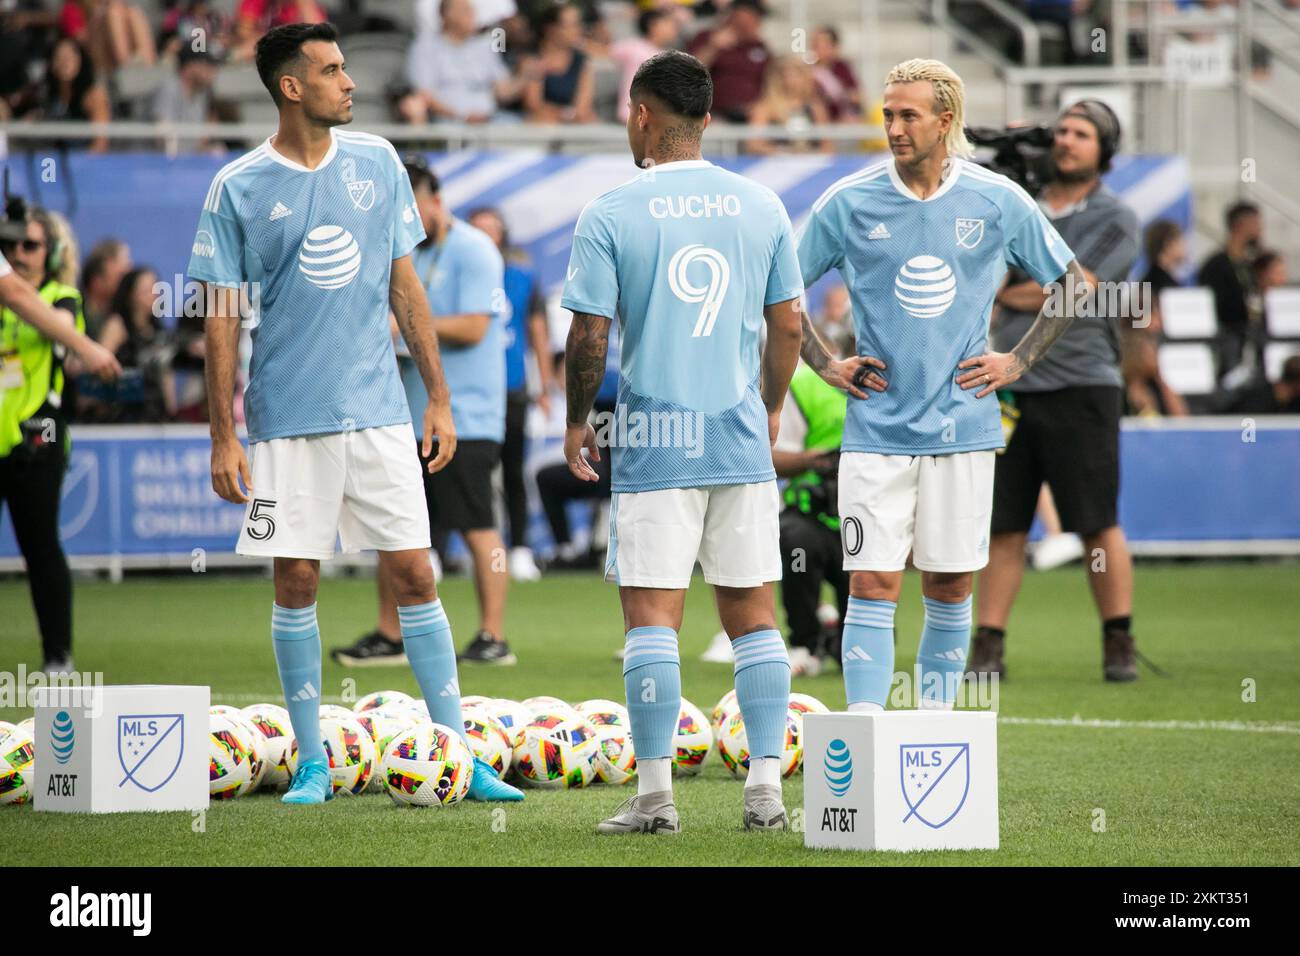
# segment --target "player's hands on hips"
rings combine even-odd
[[[213,489],[222,499],[234,503],[245,503],[249,500],[243,489],[252,490],[251,472],[243,446],[234,436],[221,440],[214,440],[211,455],[211,480]],[[240,484],[242,478],[243,490]]]
[[[457,439],[449,403],[445,402],[436,402],[431,399],[426,406],[424,417],[421,450],[422,456],[427,459],[431,455],[434,437],[438,439],[438,452],[427,465],[428,473],[433,474],[444,468],[453,458],[457,443]]]
[[[864,389],[880,392],[885,390],[887,383],[874,369],[884,370],[886,366],[882,360],[872,356],[853,356],[840,360],[832,360],[821,374],[826,382],[836,388],[847,391],[852,396],[864,400],[869,397]]]
[[[601,461],[601,456],[594,428],[589,422],[567,424],[564,441],[564,455],[571,473],[582,481],[599,482],[599,476],[590,463],[581,453],[585,447],[592,461]]]
[[[958,370],[965,370],[964,374],[959,374],[955,381],[965,390],[980,388],[975,397],[982,398],[1018,380],[1023,372],[1019,359],[1012,353],[989,352],[982,355],[966,359],[959,363]]]

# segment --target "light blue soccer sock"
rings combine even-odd
[[[643,626],[630,629],[626,634],[623,667],[624,683],[633,741],[638,763],[638,791],[642,794],[670,789],[668,773],[675,750],[675,737],[680,711],[681,692],[680,665],[676,630],[663,626]],[[640,772],[647,763],[653,771],[649,774]]]
[[[273,603],[272,626],[273,645],[286,705],[298,744],[299,764],[311,762],[326,764],[327,760],[320,731],[319,714],[321,675],[321,644],[314,603],[304,608],[285,608]]]
[[[916,659],[916,679],[918,690],[918,709],[952,709],[960,682],[965,671],[972,619],[972,599],[969,595],[964,601],[954,604],[923,597],[925,612],[925,623]]]
[[[842,635],[841,662],[849,711],[884,710],[894,670],[894,618],[897,602],[849,597]]]
[[[451,627],[440,600],[398,608],[400,631],[407,657],[428,708],[431,720],[449,727],[464,736],[464,726],[461,712],[457,665]]]
[[[779,763],[772,765],[770,774],[754,774],[754,761],[766,759],[779,760],[783,751],[790,689],[790,668],[788,654],[780,633],[773,628],[749,633],[733,640],[736,698],[742,712],[751,760],[749,784],[779,783]]]

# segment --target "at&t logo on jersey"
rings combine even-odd
[[[945,313],[956,297],[956,276],[950,266],[941,259],[933,256],[922,255],[911,258],[898,272],[895,282],[895,296],[906,312],[917,318],[935,318]]]
[[[319,288],[331,290],[341,288],[349,284],[361,270],[361,250],[353,235],[345,229],[336,225],[322,225],[310,231],[302,245],[299,256],[299,268],[308,281]]]

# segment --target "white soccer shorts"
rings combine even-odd
[[[936,456],[915,456],[844,452],[840,460],[838,497],[845,570],[902,571],[911,551],[916,569],[935,572],[971,572],[987,565],[995,458],[993,449]]]
[[[242,555],[316,559],[333,557],[337,537],[345,553],[366,550],[395,551],[430,548],[429,522],[421,466],[409,423],[332,434],[276,439],[253,443],[249,453],[253,484],[236,552]]]
[[[775,481],[756,483],[637,492],[615,492],[612,497],[605,579],[623,586],[675,589],[687,589],[697,558],[708,583],[726,587],[747,588],[782,579],[779,533],[779,495]]]

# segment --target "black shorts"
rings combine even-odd
[[[996,458],[992,533],[1027,532],[1032,524],[1042,483],[1048,483],[1064,530],[1086,536],[1116,525],[1119,484],[1119,435],[1123,390],[1109,386],[1079,386],[1044,392],[1017,392],[1014,399],[1021,414],[1006,450]]]
[[[430,519],[430,532],[469,531],[495,527],[492,473],[500,458],[502,444],[489,440],[462,440],[457,443],[455,455],[446,467],[431,476],[427,471],[427,459],[423,459],[425,493]]]

